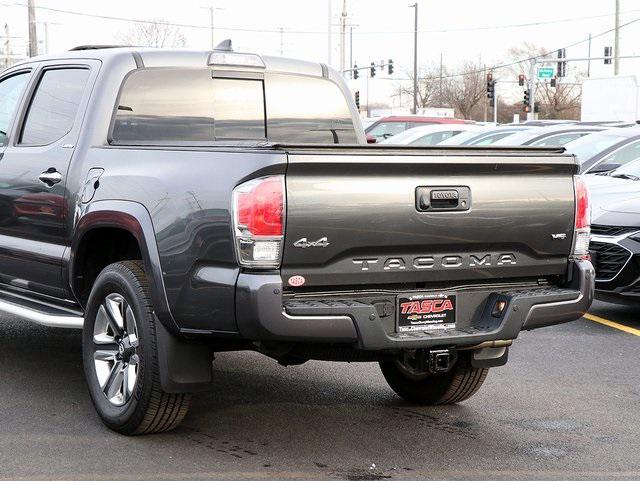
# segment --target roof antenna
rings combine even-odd
[[[225,39],[217,45],[214,49],[215,50],[231,52],[233,51],[231,39]]]

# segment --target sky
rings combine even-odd
[[[287,56],[328,63],[330,53],[332,66],[339,67],[340,49],[340,17],[344,0],[191,0],[169,1],[137,0],[36,0],[36,15],[41,51],[60,52],[81,44],[120,44],[136,23],[132,20],[149,20],[160,19],[179,24],[188,48],[210,49],[209,6],[214,6],[214,36],[216,43],[226,38],[232,38],[235,50]],[[532,3],[509,0],[418,0],[418,63],[424,68],[439,64],[441,54],[447,70],[456,73],[464,62],[469,60],[492,66],[510,60],[509,50],[526,42],[552,50],[579,42],[585,42],[567,49],[567,57],[586,57],[588,52],[587,36],[593,35],[591,47],[592,56],[602,56],[604,46],[613,45],[613,32],[601,34],[614,28],[614,0],[535,0],[535,8],[527,8]],[[355,64],[362,65],[394,59],[395,72],[392,77],[380,72],[368,85],[373,99],[385,99],[413,68],[413,38],[414,10],[408,6],[416,0],[347,0],[347,35],[345,40],[346,62],[349,63],[349,33],[353,25],[353,56]],[[25,53],[27,42],[27,17],[26,0],[0,0],[0,52],[5,51],[4,24],[8,25],[12,52]],[[640,20],[620,29],[620,55],[640,55]],[[640,0],[621,0],[621,25],[640,18]],[[591,63],[591,76],[602,77],[613,75],[613,68],[599,60]],[[620,74],[635,74],[640,67],[640,60],[622,59]],[[354,89],[366,89],[366,74],[349,84]],[[569,65],[569,72],[586,71],[586,62]],[[497,70],[494,75],[497,79],[514,76],[513,71]],[[127,18],[123,20],[93,17],[88,15]],[[518,90],[517,85],[504,85],[509,91]],[[329,22],[332,27],[330,51],[328,30]],[[44,45],[46,23],[48,45]]]

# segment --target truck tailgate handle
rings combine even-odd
[[[469,210],[471,199],[469,186],[435,186],[431,187],[425,186],[416,187],[416,209],[421,212],[450,211],[462,211]]]

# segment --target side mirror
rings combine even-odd
[[[370,134],[366,134],[366,140],[368,144],[373,144],[377,143],[377,138]]]
[[[616,169],[621,166],[621,164],[609,163],[602,163],[600,164],[596,164],[593,168],[589,169],[587,173],[602,173],[611,171]]]

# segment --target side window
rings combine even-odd
[[[381,122],[366,133],[378,138],[384,139],[392,136],[407,130],[407,124],[404,122]]]
[[[74,68],[46,70],[39,82],[28,109],[19,141],[20,145],[47,145],[60,139],[70,132],[74,124],[82,96],[90,71],[86,69]]]
[[[0,147],[6,146],[8,140],[7,136],[9,127],[16,110],[22,94],[29,77],[29,72],[23,72],[4,79],[0,82]]]
[[[468,144],[469,145],[475,145],[482,146],[491,145],[499,140],[508,136],[515,132],[500,132],[498,133],[491,134],[483,137]]]
[[[614,152],[610,154],[600,161],[600,164],[614,164],[620,166],[640,158],[640,141],[637,141],[625,146]]]
[[[459,131],[441,131],[428,134],[412,142],[412,145],[419,145],[424,146],[435,145],[459,133]]]
[[[563,146],[570,142],[586,135],[591,132],[576,132],[572,133],[568,133],[553,135],[537,141],[532,143],[531,145],[536,146],[547,146],[551,147],[556,146]]]

